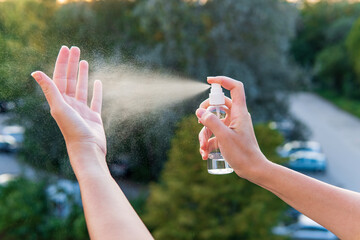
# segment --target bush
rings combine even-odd
[[[45,191],[47,185],[43,182],[38,183],[20,178],[10,182],[5,185],[0,186],[0,238],[6,240],[24,239],[35,240],[56,239],[54,240],[89,239],[86,226],[84,215],[81,207],[76,205],[72,205],[72,211],[67,217],[63,218],[57,217],[54,213],[54,205],[49,199]]]
[[[165,166],[159,183],[152,184],[150,188],[150,195],[146,205],[146,212],[143,218],[145,223],[149,228],[156,239],[276,239],[269,230],[276,223],[285,204],[273,194],[245,180],[241,179],[235,174],[216,176],[207,173],[206,162],[201,160],[199,153],[197,135],[201,127],[196,118],[192,116],[183,119],[180,123],[171,144],[171,148],[168,155],[169,159]],[[282,143],[283,139],[276,131],[271,130],[265,125],[259,125],[255,127],[259,143],[263,152],[271,159],[276,162],[282,162],[275,152],[275,148]]]

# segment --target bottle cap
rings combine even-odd
[[[210,105],[224,105],[225,103],[225,96],[223,92],[220,84],[214,83],[212,85],[211,83],[211,88],[209,96],[209,101]]]

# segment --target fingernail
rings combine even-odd
[[[41,74],[37,71],[36,71],[32,73],[31,72],[31,76],[38,82],[42,79]]]
[[[198,116],[199,120],[205,112],[207,110],[200,108],[196,111],[197,118]]]
[[[76,50],[80,51],[79,47],[75,46],[71,46],[70,50]]]
[[[81,60],[79,64],[86,66],[88,66],[88,62],[85,60]]]

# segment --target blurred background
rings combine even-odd
[[[90,78],[104,80],[104,111],[103,115],[109,153],[107,159],[111,173],[156,239],[338,239],[333,234],[288,206],[272,194],[232,174],[220,176],[207,174],[206,165],[199,155],[197,135],[201,128],[193,114],[200,102],[207,98],[206,76],[225,75],[241,81],[245,84],[248,107],[254,121],[256,134],[262,150],[270,160],[326,182],[355,191],[360,191],[358,171],[360,167],[360,35],[360,3],[356,1],[214,0],[99,0],[95,1],[47,0],[0,0],[0,239],[88,239],[78,184],[69,164],[64,142],[60,132],[49,113],[49,108],[42,93],[29,73],[41,69],[50,75],[59,49],[63,45],[81,47],[82,57],[90,62]],[[125,91],[128,101],[123,103],[115,99]],[[154,92],[153,97],[142,95],[147,88]],[[182,88],[187,83],[190,88]]]

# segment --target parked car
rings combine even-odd
[[[293,221],[297,221],[299,217],[302,214],[299,211],[291,207],[289,208],[284,212],[284,216]]]
[[[292,141],[285,144],[285,145],[277,149],[278,154],[282,157],[288,157],[292,154],[299,151],[306,151],[322,153],[322,149],[320,144],[318,142],[312,141]]]
[[[293,240],[338,240],[338,238],[331,232],[319,224],[302,214],[299,217],[297,222],[288,226],[277,226],[272,229],[273,234],[280,236],[286,236]]]
[[[290,155],[290,159],[286,166],[292,169],[299,171],[308,171],[325,172],[327,167],[327,161],[325,156],[323,153],[307,151],[298,151]]]
[[[5,173],[3,174],[1,174],[0,177],[0,186],[6,186],[9,182],[14,180],[15,178],[16,180],[17,175],[13,174]]]
[[[25,130],[24,127],[17,125],[13,125],[11,126],[6,126],[2,129],[0,133],[4,135],[9,135],[15,138],[15,139],[18,144],[22,144],[24,139],[24,134]]]
[[[0,135],[0,152],[15,152],[17,150],[18,146],[18,145],[15,138],[13,136],[7,135]]]

